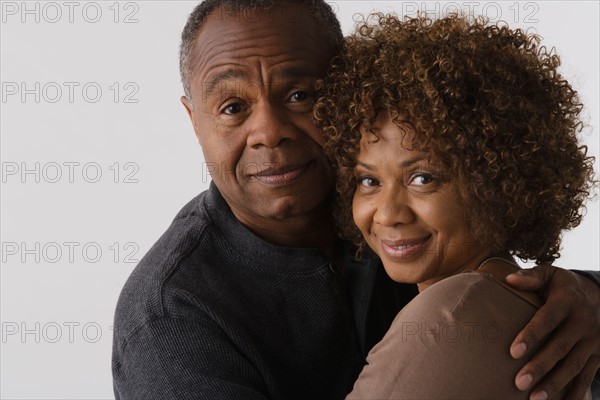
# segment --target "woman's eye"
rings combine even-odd
[[[300,102],[305,101],[309,99],[310,95],[308,92],[302,91],[295,91],[290,95],[289,100],[293,102]]]
[[[357,181],[358,185],[366,187],[370,187],[377,186],[379,183],[380,182],[376,179],[371,177],[361,177],[363,178],[358,178]]]
[[[428,174],[417,174],[412,178],[411,183],[417,185],[421,186],[429,184],[435,182],[435,178],[432,175]]]

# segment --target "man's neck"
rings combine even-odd
[[[335,229],[331,213],[331,209],[327,206],[313,211],[309,214],[282,219],[263,218],[265,219],[248,218],[244,215],[238,215],[234,210],[234,214],[239,221],[256,235],[262,239],[278,246],[298,248],[315,248],[321,250],[327,257],[332,258],[334,255],[335,239],[336,238]]]

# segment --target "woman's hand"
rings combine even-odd
[[[553,398],[572,381],[563,398],[582,400],[600,365],[600,287],[593,281],[579,274],[556,267],[544,265],[507,276],[506,283],[517,289],[535,291],[545,300],[545,304],[538,310],[529,323],[517,336],[511,345],[510,354],[517,359],[522,357],[538,343],[542,343],[541,347],[518,373],[515,382],[519,390],[527,390],[536,385],[530,399],[537,400]]]

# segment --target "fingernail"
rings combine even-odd
[[[519,343],[511,348],[511,354],[513,358],[517,359],[525,355],[525,354],[527,350],[527,345],[524,343]]]
[[[548,399],[548,395],[546,391],[539,391],[541,392],[536,392],[531,396],[531,400],[546,400]]]
[[[533,378],[531,374],[527,374],[517,377],[516,381],[516,385],[519,390],[527,390],[531,384],[533,380]]]

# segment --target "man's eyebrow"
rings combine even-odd
[[[209,81],[205,83],[204,90],[205,96],[210,95],[220,83],[232,79],[244,78],[248,79],[249,77],[248,73],[240,70],[230,69],[217,74]],[[316,74],[311,68],[292,67],[290,68],[286,68],[274,74],[276,80],[280,79],[301,78],[316,78]]]
[[[244,78],[248,76],[246,72],[238,70],[227,70],[216,75],[209,81],[205,83],[205,95],[210,95],[219,84],[224,81],[232,79]]]
[[[309,68],[297,67],[291,67],[283,69],[275,74],[276,79],[277,78],[316,78],[317,74],[313,70]]]

